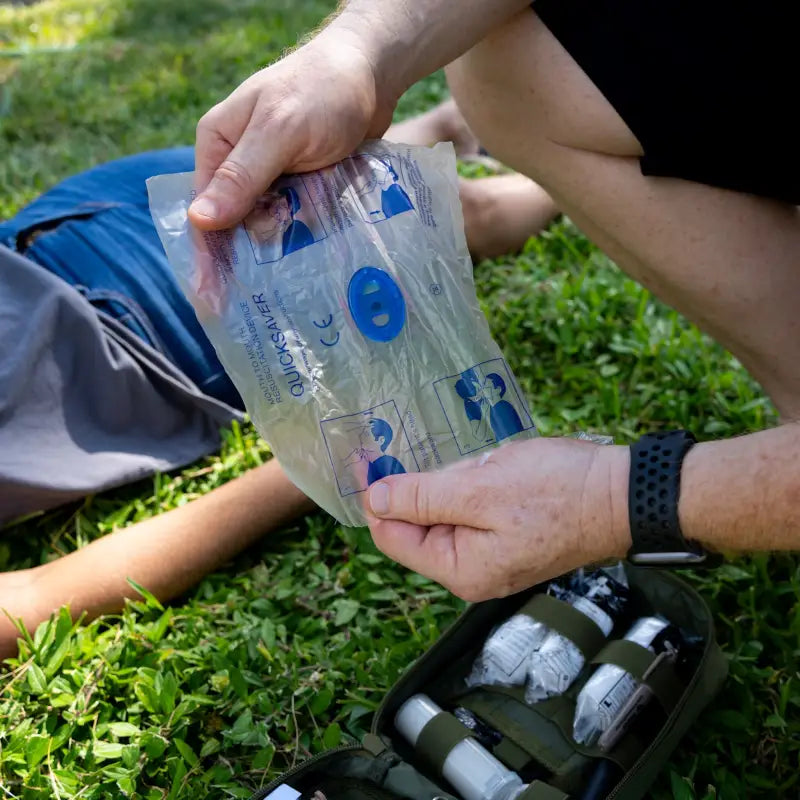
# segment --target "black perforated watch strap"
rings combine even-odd
[[[678,503],[680,492],[681,465],[686,454],[696,442],[694,436],[685,430],[645,435],[630,448],[631,458],[628,505],[632,544],[628,559],[634,563],[657,566],[708,566],[713,557],[695,542],[687,541],[681,531],[678,515]]]

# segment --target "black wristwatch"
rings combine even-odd
[[[685,539],[679,525],[678,506],[682,461],[696,441],[695,437],[686,430],[645,435],[630,448],[631,456],[628,505],[632,545],[627,557],[632,564],[643,566],[704,568],[717,567],[723,561],[720,555],[708,551],[696,542]]]

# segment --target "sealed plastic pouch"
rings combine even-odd
[[[592,621],[605,637],[609,636],[617,619],[626,607],[629,597],[627,581],[622,564],[594,571],[578,570],[574,575],[567,590],[552,585],[551,592]],[[527,663],[526,702],[532,704],[550,697],[562,694],[570,687],[579,674],[585,663],[584,657],[575,643],[555,631],[549,631],[538,647],[530,653]]]
[[[486,686],[521,686],[526,683],[528,671],[528,661],[532,653],[539,648],[550,632],[548,627],[525,613],[517,613],[497,627],[487,638],[479,655],[475,660],[466,681],[467,687]]]
[[[593,673],[577,697],[573,736],[577,742],[591,745],[598,741],[602,734],[611,728],[639,686],[639,682],[621,667],[613,664],[603,664]],[[660,615],[638,619],[625,635],[625,639],[659,653],[677,654],[685,645],[682,633]]]
[[[229,231],[201,234],[189,225],[186,212],[193,197],[192,174],[163,175],[148,180],[151,211],[170,263],[254,422],[292,481],[345,525],[364,524],[361,494],[374,481],[392,474],[432,470],[511,439],[536,435],[526,401],[491,334],[476,298],[460,207],[454,152],[450,144],[429,148],[397,146],[374,140],[337,165],[311,173],[280,178],[241,225]]]

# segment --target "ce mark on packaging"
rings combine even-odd
[[[335,346],[339,342],[340,334],[338,331],[330,331],[326,333],[329,336],[334,333],[336,334],[328,340],[322,337],[319,340],[321,344],[327,347]],[[322,330],[329,328],[333,322],[333,315],[329,314],[323,321],[312,320],[315,327]]]

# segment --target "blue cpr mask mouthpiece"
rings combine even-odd
[[[351,278],[348,288],[348,304],[350,312],[357,327],[367,338],[379,342],[389,342],[399,334],[405,322],[406,313],[405,302],[398,286],[389,274],[380,269],[370,266],[359,269]]]

